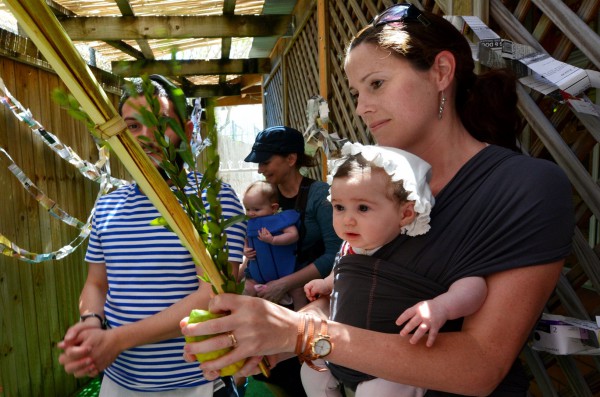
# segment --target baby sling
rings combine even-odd
[[[256,251],[256,257],[248,262],[248,268],[252,279],[262,284],[281,278],[294,272],[296,260],[296,243],[285,245],[273,245],[260,240],[258,237],[259,231],[264,227],[274,236],[280,235],[285,228],[294,225],[299,229],[300,215],[296,210],[287,210],[276,214],[262,217],[249,219],[247,227],[247,237],[248,245]]]

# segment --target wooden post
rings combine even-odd
[[[318,48],[319,84],[319,95],[329,103],[329,89],[330,75],[329,52],[329,33],[328,0],[317,0],[317,7],[318,39]],[[326,181],[328,170],[327,161],[327,157],[324,150],[318,150],[321,154],[321,178]],[[323,128],[327,130],[329,125],[324,125]]]

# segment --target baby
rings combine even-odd
[[[244,293],[255,297],[265,283],[293,273],[295,268],[297,242],[299,238],[298,225],[300,217],[299,211],[289,210],[279,212],[278,195],[276,187],[264,181],[258,181],[251,184],[244,193],[243,202],[248,218],[247,236],[244,248],[244,254],[247,259],[247,266],[245,271],[246,279]],[[279,303],[288,306],[293,305],[296,311],[307,303],[302,287],[291,290]]]
[[[332,294],[332,320],[339,321],[366,313],[370,316],[375,305],[385,306],[390,293],[398,293],[393,289],[381,295],[377,280],[380,276],[375,270],[360,281],[364,285],[365,279],[373,283],[366,287],[369,296],[349,287],[352,277],[342,277],[341,272],[352,272],[341,265],[346,262],[342,259],[349,255],[370,256],[402,234],[417,236],[424,234],[430,229],[429,216],[434,200],[428,185],[430,165],[416,156],[398,149],[347,143],[342,149],[344,156],[331,171],[331,201],[333,208],[333,224],[337,235],[344,240],[332,273],[327,278],[314,280],[306,284],[304,288],[307,298],[312,301],[320,296]],[[399,334],[405,336],[415,330],[409,342],[415,344],[428,332],[426,346],[432,346],[439,330],[447,320],[466,316],[477,311],[485,299],[487,292],[486,282],[480,277],[467,277],[454,282],[447,291],[430,300],[420,302],[407,309],[398,317],[390,317],[385,329],[378,329],[374,320],[368,328],[388,332],[394,324],[400,326],[405,323]],[[343,376],[350,371],[352,382],[342,378],[344,385],[356,390],[356,397],[373,396],[423,396],[426,390],[377,378],[341,367],[328,364],[331,372],[327,371],[322,360],[316,360],[315,364],[303,365],[301,374],[304,387],[309,397],[325,396],[330,397],[342,396],[336,376]],[[363,307],[369,305],[370,309],[361,311],[360,307],[340,304],[346,301],[348,295],[353,295],[351,299]],[[348,321],[351,325],[362,326],[364,318],[356,321]]]

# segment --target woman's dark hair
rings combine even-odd
[[[316,156],[314,157],[309,156],[305,153],[298,153],[298,159],[296,163],[297,168],[301,168],[304,167],[308,168],[312,167],[316,167],[318,164]]]
[[[520,120],[517,108],[516,79],[511,71],[502,69],[492,70],[479,75],[474,74],[474,63],[469,43],[451,23],[442,17],[428,12],[421,12],[430,24],[425,24],[415,19],[389,23],[376,26],[370,25],[360,31],[348,46],[346,54],[362,43],[368,43],[392,51],[392,54],[408,61],[415,69],[423,71],[430,69],[438,53],[445,50],[450,51],[454,56],[456,63],[455,73],[456,87],[455,106],[462,123],[472,136],[481,141],[507,147],[517,151],[517,140],[519,132]]]
[[[366,172],[371,172],[375,171],[384,173],[388,180],[389,181],[388,198],[396,202],[396,204],[400,205],[406,202],[410,193],[404,187],[404,183],[402,179],[395,181],[394,182],[384,169],[373,162],[365,159],[361,152],[353,155],[351,154],[341,159],[341,163],[337,168],[335,172],[332,176],[333,179],[340,178],[346,178],[352,175],[360,174]]]

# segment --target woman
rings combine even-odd
[[[368,126],[379,144],[404,149],[432,164],[431,189],[437,202],[431,214],[431,231],[422,236],[396,239],[375,254],[381,257],[403,256],[405,270],[447,286],[461,276],[484,276],[488,287],[488,295],[481,309],[447,331],[438,334],[435,347],[427,348],[423,342],[412,346],[407,337],[364,330],[291,312],[255,299],[230,295],[218,296],[211,301],[210,311],[231,311],[231,315],[205,324],[183,327],[184,334],[211,334],[217,332],[232,332],[239,344],[229,355],[200,365],[206,371],[212,371],[246,356],[268,355],[272,364],[286,354],[296,352],[309,359],[324,357],[327,361],[395,382],[428,388],[427,397],[453,393],[467,395],[525,396],[528,383],[517,358],[559,277],[565,258],[569,253],[574,222],[569,183],[562,171],[554,164],[514,152],[517,127],[515,81],[504,72],[494,71],[476,77],[469,44],[454,27],[441,17],[421,12],[413,6],[398,4],[387,9],[353,39],[346,54],[345,69],[352,92],[356,99],[356,110]],[[201,343],[186,345],[186,353],[214,350],[231,344],[226,336],[219,336]],[[314,316],[327,310],[328,302],[321,300],[304,310]],[[260,356],[248,360],[241,372],[252,373]],[[310,350],[309,342],[315,342],[316,351]]]
[[[336,254],[342,242],[333,229],[331,204],[328,200],[329,188],[327,183],[310,179],[300,173],[301,168],[314,166],[313,159],[304,153],[304,140],[302,134],[295,129],[283,126],[274,126],[261,131],[257,136],[251,152],[245,159],[246,162],[258,163],[258,172],[263,175],[266,181],[277,186],[279,208],[286,210],[297,209],[300,213],[299,239],[297,243],[296,265],[293,273],[257,286],[256,291],[258,296],[272,302],[280,302],[290,291],[303,288],[308,281],[318,278],[324,278],[331,272]],[[305,396],[300,379],[300,363],[295,360],[288,360],[274,368],[268,380],[261,376],[255,378],[273,383],[283,388],[291,396]],[[244,249],[245,256],[252,258],[256,253],[253,248]],[[301,306],[309,302],[303,295],[304,303],[294,302],[294,306]]]

